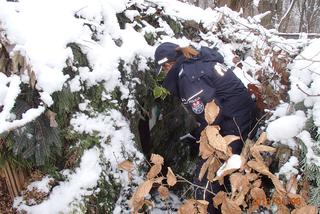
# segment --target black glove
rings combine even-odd
[[[190,156],[193,157],[197,157],[199,153],[199,144],[195,142],[197,141],[196,137],[189,133],[188,133],[185,135],[180,137],[180,141],[184,143],[186,143],[186,144],[189,148]]]
[[[207,125],[206,123],[202,123],[201,125],[201,123],[197,123],[197,127],[193,129],[190,133],[196,140],[197,141],[201,140],[200,139],[201,133],[203,130]]]

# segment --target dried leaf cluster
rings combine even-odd
[[[221,213],[241,213],[245,209],[249,213],[256,211],[261,207],[270,208],[270,205],[277,205],[277,213],[290,213],[290,208],[293,207],[292,213],[299,212],[300,208],[308,213],[318,213],[316,212],[312,212],[318,209],[313,206],[308,206],[304,197],[297,192],[298,188],[296,177],[292,177],[289,182],[287,182],[286,186],[279,180],[277,176],[271,173],[261,154],[266,153],[274,153],[277,149],[263,144],[266,140],[266,133],[262,133],[259,138],[255,143],[249,140],[247,140],[244,148],[241,154],[242,166],[239,170],[232,170],[224,174],[224,176],[229,175],[229,179],[231,186],[231,193],[227,192],[221,191],[213,198],[214,204],[217,208],[221,204]],[[271,196],[265,192],[262,181],[262,176],[268,177],[274,185],[275,191]]]
[[[23,199],[27,202],[28,205],[33,205],[42,203],[45,199],[46,200],[50,193],[50,191],[46,192],[44,192],[34,187],[31,190],[27,188],[28,184],[32,183],[30,182],[40,181],[43,179],[44,175],[41,171],[37,170],[35,170],[31,172],[29,181],[26,183],[25,184],[24,189],[26,190],[22,191],[22,195]],[[50,189],[57,184],[57,181],[51,178],[49,182],[48,181],[48,186]]]
[[[152,154],[150,159],[151,167],[146,176],[146,180],[141,184],[138,187],[134,193],[130,201],[132,209],[133,209],[133,213],[138,213],[141,208],[145,205],[153,207],[153,202],[144,198],[149,194],[152,187],[159,187],[157,189],[162,200],[165,200],[169,198],[169,187],[173,186],[177,183],[177,179],[174,173],[170,167],[167,168],[167,173],[164,177],[162,173],[162,169],[164,162],[164,158],[160,155],[156,154]],[[127,171],[130,173],[134,168],[133,163],[128,160],[125,160],[118,165],[119,168]],[[164,182],[166,179],[166,183]]]
[[[214,196],[212,202],[215,207],[221,206],[221,212],[224,214],[235,213],[242,213],[242,210],[252,213],[262,207],[269,209],[271,205],[277,206],[277,213],[283,214],[292,213],[308,213],[315,214],[318,212],[317,207],[306,204],[307,197],[305,184],[299,185],[297,178],[294,176],[286,183],[282,183],[277,176],[269,171],[268,165],[264,159],[264,154],[276,152],[276,149],[265,144],[267,138],[266,133],[262,133],[256,142],[247,140],[241,154],[241,167],[227,170],[218,176],[217,172],[232,155],[230,145],[233,141],[241,139],[237,136],[221,136],[219,132],[219,126],[209,125],[202,131],[199,143],[199,156],[205,160],[201,168],[198,178],[202,180],[205,176],[209,182],[214,182],[218,181],[222,184],[225,176],[229,176],[229,180],[231,185],[231,192],[225,191],[221,191]],[[140,185],[134,194],[131,200],[133,209],[135,213],[145,204],[151,206],[152,202],[144,199],[154,185],[158,185],[158,192],[163,200],[167,199],[169,195],[169,191],[168,186],[174,186],[177,180],[169,166],[166,177],[160,176],[164,160],[160,155],[152,154],[151,159],[152,166],[147,174],[147,180]],[[178,214],[192,214],[207,213],[209,201],[201,200],[189,199],[178,210]],[[215,120],[219,113],[219,108],[213,101],[205,106],[205,118],[210,125]],[[275,190],[271,195],[265,191],[262,180],[263,176],[269,178],[273,183]],[[162,183],[166,178],[167,184]]]
[[[23,195],[23,198],[27,203],[30,206],[37,204],[39,204],[45,200],[49,194],[49,192],[44,192],[37,190],[39,189],[34,188],[31,190],[26,191]]]
[[[290,207],[294,207],[293,213],[297,213],[300,209],[310,213],[316,213],[317,208],[313,206],[308,206],[304,197],[297,192],[298,186],[296,178],[292,177],[285,187],[283,183],[279,180],[277,176],[270,172],[262,154],[267,153],[272,153],[277,152],[275,148],[263,144],[267,140],[266,133],[262,133],[259,138],[255,143],[249,140],[245,141],[245,146],[241,154],[241,169],[232,169],[225,171],[222,175],[214,177],[214,175],[221,166],[222,162],[230,157],[230,151],[229,144],[238,138],[233,136],[225,137],[221,141],[222,137],[218,134],[217,129],[212,128],[208,129],[209,125],[202,134],[200,142],[200,154],[206,161],[202,167],[198,179],[202,179],[207,172],[207,180],[212,181],[219,180],[220,184],[224,181],[222,178],[228,175],[231,186],[231,192],[227,192],[221,191],[213,198],[214,206],[218,207],[221,204],[221,213],[241,213],[244,209],[251,213],[262,207],[269,208],[271,204],[276,205],[278,209],[277,213],[290,213]],[[262,176],[268,177],[272,182],[276,191],[270,196],[265,193],[262,182]],[[215,141],[220,143],[210,143],[210,140]],[[207,133],[209,129],[211,133]]]
[[[222,165],[223,161],[227,160],[231,157],[232,153],[231,147],[229,145],[234,141],[240,139],[240,136],[229,135],[222,137],[219,132],[221,127],[213,125],[209,125],[202,131],[199,143],[199,154],[202,158],[206,160],[202,166],[199,175],[199,180],[202,180],[206,173],[208,181],[212,181],[219,180],[222,182],[223,178],[228,172],[223,173],[221,176],[217,177],[216,173]],[[205,117],[208,124],[212,124],[219,113],[220,110],[218,105],[216,105],[214,100],[206,105],[205,110]]]

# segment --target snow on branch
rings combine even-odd
[[[20,87],[19,86],[21,82],[20,78],[16,75],[14,75],[10,77],[10,84],[6,95],[4,99],[4,106],[2,111],[0,114],[0,123],[3,124],[10,116],[10,112],[14,105],[15,101],[15,100],[21,91]],[[0,132],[1,134],[1,130]]]
[[[23,114],[22,115],[22,119],[11,121],[13,122],[4,121],[0,121],[0,134],[4,132],[13,130],[17,128],[21,127],[34,120],[38,117],[44,112],[46,108],[43,106],[38,106],[38,108],[32,108]]]
[[[15,75],[11,75],[11,76],[7,78],[7,84],[5,85],[9,85],[4,96],[4,98],[1,104],[3,105],[2,111],[0,113],[0,134],[7,131],[10,131],[16,128],[21,127],[37,118],[39,116],[45,111],[45,107],[43,106],[39,106],[38,108],[34,108],[30,109],[22,115],[22,118],[18,120],[12,120],[11,111],[15,104],[16,100],[19,95],[21,91],[20,84],[21,84],[21,80],[19,76]]]
[[[310,94],[305,91],[297,84],[296,85],[297,87],[301,92],[310,97],[316,97],[320,96],[320,94],[316,94],[314,95]]]
[[[276,34],[276,35],[284,37],[297,37],[306,36],[308,38],[312,37],[313,38],[320,38],[320,34],[318,33],[285,33],[279,32],[277,33]]]
[[[299,54],[299,56],[294,60],[304,60],[314,62],[320,62],[320,60],[313,59],[316,58],[318,55],[319,57],[320,51],[316,53],[313,57],[309,58],[306,57],[301,54]],[[301,59],[297,58],[300,57],[301,57]]]

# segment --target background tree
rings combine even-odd
[[[320,0],[251,0],[185,0],[181,0],[181,1],[190,3],[200,7],[205,8],[212,7],[210,8],[226,6],[236,11],[240,11],[242,9],[245,17],[252,16],[270,11],[270,14],[266,15],[261,21],[263,26],[267,28],[274,28],[283,33],[298,33],[302,32],[309,33],[320,33]]]
[[[301,32],[320,32],[319,29],[320,19],[319,14],[320,16],[320,0],[302,0],[297,2],[299,3],[297,4],[298,8],[299,20],[299,26],[298,31]]]

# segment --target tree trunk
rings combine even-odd
[[[312,0],[308,2],[308,11],[307,9],[306,14],[307,26],[308,32],[315,32],[317,27],[316,24],[316,20],[319,16],[319,7],[318,5],[320,4],[319,0]]]
[[[304,29],[303,25],[304,23],[304,15],[306,11],[306,0],[302,0],[301,10],[300,17],[299,28],[299,32],[302,32]]]
[[[272,11],[272,3],[270,3],[270,0],[260,0],[258,7],[258,11],[259,13],[263,13],[267,11]],[[272,12],[271,14],[267,15],[262,19],[261,24],[267,28],[271,28],[272,26],[272,15],[273,17]]]
[[[291,13],[294,7],[294,5],[296,1],[297,0],[291,0],[290,5],[289,3],[289,7],[286,12],[281,19],[279,23],[278,30],[278,31],[283,32],[287,32],[287,29],[290,18]]]

